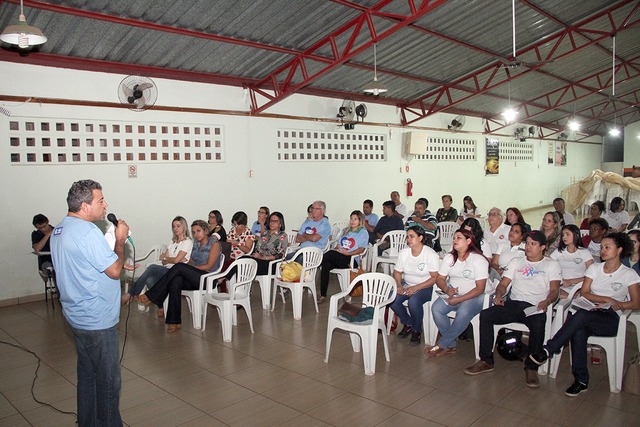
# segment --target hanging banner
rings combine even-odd
[[[555,143],[553,141],[549,141],[548,144],[548,164],[549,164],[553,165],[554,163]]]
[[[486,137],[486,156],[485,171],[485,175],[499,175],[499,142],[497,138],[492,138]]]
[[[567,162],[567,143],[558,141],[556,143],[555,161],[555,165],[558,166],[566,166]]]

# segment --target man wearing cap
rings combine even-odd
[[[493,306],[482,311],[480,317],[480,339],[479,354],[481,360],[463,371],[470,376],[493,371],[494,367],[493,347],[494,343],[494,326],[514,322],[523,323],[530,329],[527,351],[529,355],[543,350],[547,307],[557,301],[561,278],[561,270],[559,262],[543,255],[547,240],[542,232],[536,230],[529,233],[526,238],[525,257],[518,257],[510,261],[501,281],[496,289]],[[537,372],[538,366],[527,357],[524,363],[526,385],[533,388],[539,387]],[[511,290],[509,298],[505,298],[510,284]]]

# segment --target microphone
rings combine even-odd
[[[107,220],[113,224],[117,229],[118,226],[118,222],[117,218],[114,213],[109,213],[107,216]],[[131,234],[129,230],[129,236],[127,239],[132,246],[135,246],[132,239],[130,235]]]

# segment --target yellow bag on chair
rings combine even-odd
[[[286,282],[299,282],[300,280],[301,274],[303,267],[300,263],[294,261],[292,262],[282,263],[280,267],[282,280]]]

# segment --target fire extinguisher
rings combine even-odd
[[[412,192],[413,188],[413,184],[410,178],[408,178],[407,181],[407,195],[408,197],[413,195]]]

